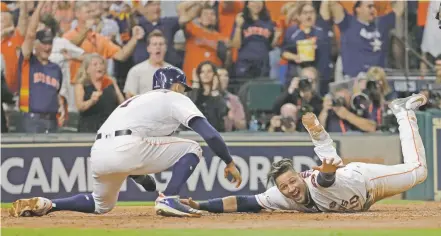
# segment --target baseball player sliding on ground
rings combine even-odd
[[[308,113],[302,117],[302,123],[307,129],[315,146],[315,151],[323,163],[320,167],[316,167],[309,171],[298,173],[294,170],[292,161],[287,158],[273,164],[268,175],[269,179],[274,181],[276,186],[270,188],[262,194],[247,196],[232,196],[200,202],[196,202],[191,199],[182,199],[181,202],[195,209],[218,213],[227,212],[258,212],[263,209],[276,210],[296,210],[302,212],[353,212],[366,211],[377,201],[406,191],[423,182],[427,176],[427,170],[424,146],[418,131],[417,121],[413,110],[426,103],[427,99],[422,95],[418,94],[402,99],[397,99],[389,105],[398,120],[404,164],[392,165],[385,165],[361,163],[351,163],[344,166],[333,145],[333,141],[313,113]]]
[[[157,214],[165,216],[178,216],[199,217],[201,212],[181,203],[178,196],[179,191],[195,169],[202,155],[202,150],[197,142],[170,136],[182,124],[192,129],[202,137],[213,151],[218,156],[227,164],[225,168],[225,177],[231,174],[233,178],[232,182],[238,187],[242,180],[239,172],[234,163],[227,147],[219,133],[213,128],[191,100],[182,93],[191,89],[186,83],[186,77],[182,70],[172,67],[158,69],[154,75],[153,82],[153,91],[133,97],[116,108],[99,130],[91,150],[91,156],[90,160],[93,177],[93,194],[81,194],[68,198],[50,200],[42,197],[16,200],[9,211],[11,216],[40,216],[57,211],[72,211],[88,213],[104,214],[112,210],[117,202],[119,191],[123,182],[128,176],[137,177],[160,172],[173,166],[172,176],[165,190],[156,200],[155,209]]]

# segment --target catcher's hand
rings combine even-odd
[[[237,183],[236,186],[237,189],[240,185],[242,181],[242,178],[240,173],[236,166],[235,165],[233,160],[232,162],[227,165],[224,170],[224,177],[227,178],[230,173],[233,177],[231,183]]]
[[[190,197],[191,198],[185,199],[180,199],[180,202],[185,205],[190,206],[191,208],[199,210],[199,203],[198,203],[195,201]]]
[[[334,162],[334,158],[326,158],[322,161],[322,165],[313,167],[314,170],[317,170],[323,173],[332,173],[336,172],[336,171],[340,165],[341,165],[342,161],[341,159],[337,160],[337,158]]]

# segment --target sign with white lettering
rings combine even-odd
[[[90,143],[79,143],[37,144],[2,144],[1,168],[2,188],[1,186],[2,202],[10,202],[20,198],[39,196],[51,198],[67,197],[77,193],[92,192],[92,178],[89,160],[90,150]],[[294,142],[232,142],[228,143],[232,155],[243,177],[243,184],[237,189],[223,177],[223,170],[226,164],[212,152],[206,145],[202,143],[204,158],[199,164],[179,195],[183,197],[192,197],[197,200],[225,196],[233,194],[238,195],[256,194],[265,191],[267,180],[266,176],[272,163],[283,158],[291,158],[294,162],[296,171],[303,171],[319,164],[319,160],[314,153],[312,142],[296,141]],[[119,201],[154,201],[158,194],[145,192],[142,187],[136,184],[130,179],[123,183],[119,197]],[[160,173],[154,174],[158,190],[164,190],[172,174],[171,168]],[[337,151],[339,145],[336,143]]]

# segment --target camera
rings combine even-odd
[[[392,111],[389,109],[388,109],[383,112],[382,115],[382,124],[377,128],[383,132],[399,133],[398,132],[398,123],[396,118]]]
[[[299,81],[298,88],[300,91],[311,90],[312,90],[312,84],[310,80],[308,79],[310,78],[302,77],[301,77]]]
[[[335,107],[342,107],[346,105],[345,99],[342,97],[336,97],[338,98],[333,98],[332,101],[332,106]]]
[[[369,98],[376,106],[380,106],[381,102],[381,99],[382,95],[380,90],[379,87],[378,81],[374,79],[368,79],[367,83],[366,84],[366,89],[362,92],[365,94],[369,97]]]
[[[376,81],[377,80],[369,79],[366,84],[366,90],[369,91],[376,91],[378,87],[378,82]]]
[[[288,129],[292,128],[293,124],[295,124],[295,122],[294,118],[290,117],[283,117],[279,120],[281,121],[281,126],[282,126]]]
[[[368,112],[369,107],[371,104],[371,102],[368,96],[369,95],[367,95],[363,93],[357,93],[359,94],[354,94],[351,99],[351,109],[355,112],[357,116],[362,116]]]

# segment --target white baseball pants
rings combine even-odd
[[[369,207],[376,202],[382,199],[404,192],[425,181],[427,174],[427,169],[425,151],[422,140],[419,134],[418,129],[417,120],[414,111],[406,111],[396,114],[399,126],[399,132],[404,160],[404,164],[390,165],[386,165],[362,163],[349,163],[354,169],[360,172],[366,177],[366,186],[369,196],[367,205]],[[340,158],[332,144],[314,148],[319,157],[336,158]]]
[[[202,156],[202,150],[198,143],[194,141],[173,137],[155,137],[145,138],[133,135],[128,135],[124,136],[110,137],[97,140],[94,144],[91,151],[91,167],[93,178],[93,195],[95,203],[95,212],[99,214],[106,213],[113,209],[117,201],[120,188],[125,179],[130,175],[141,175],[157,173],[165,170],[171,167],[183,156],[188,153],[193,153],[200,157]]]

